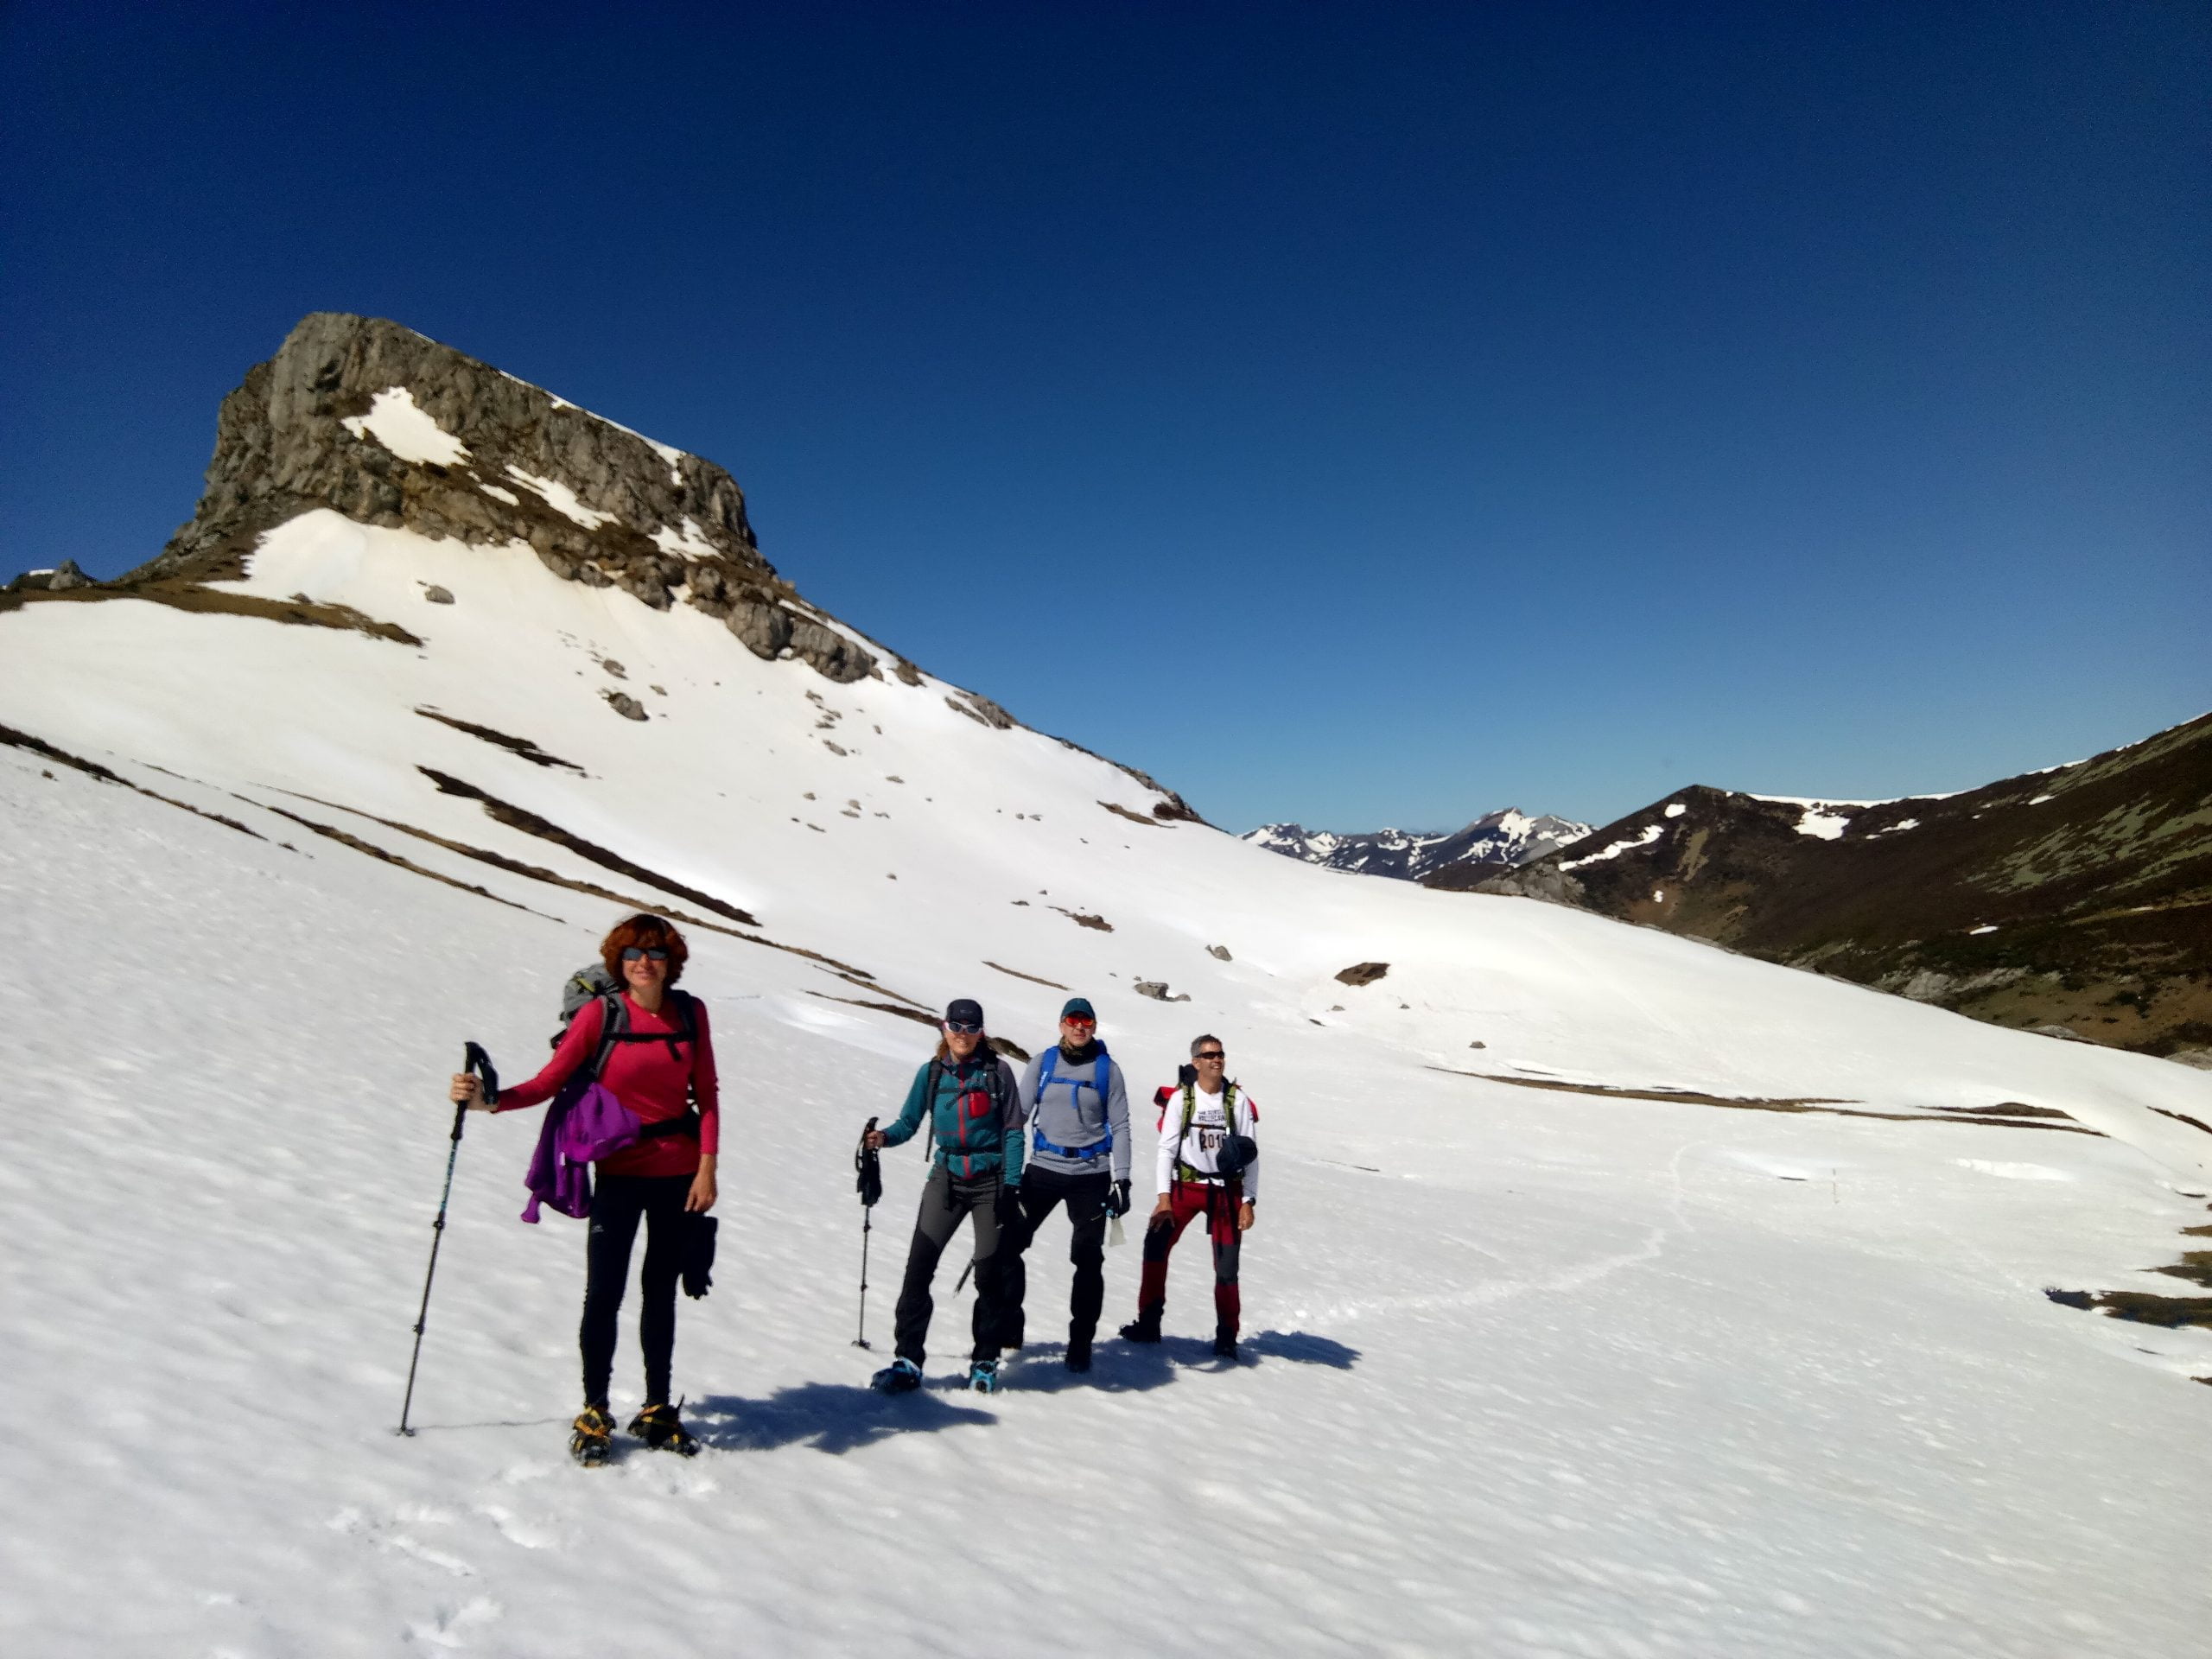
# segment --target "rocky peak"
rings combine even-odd
[[[527,543],[556,577],[618,588],[658,610],[681,601],[716,618],[759,657],[796,656],[839,683],[880,673],[875,656],[799,598],[761,555],[747,519],[743,493],[723,467],[652,441],[387,320],[316,312],[297,324],[273,359],[255,366],[220,406],[217,444],[198,510],[156,558],[123,578],[124,583],[219,581],[238,576],[259,536],[302,512],[329,508],[359,522],[480,544]],[[912,664],[893,659],[902,678],[918,681]]]
[[[1373,832],[1310,831],[1295,823],[1268,824],[1247,834],[1243,839],[1276,852],[1328,868],[1421,881],[1446,868],[1459,865],[1478,866],[1488,871],[1535,859],[1587,832],[1587,826],[1548,815],[1533,817],[1510,807],[1484,815],[1456,831],[1408,831],[1390,828]]]

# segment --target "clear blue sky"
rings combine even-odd
[[[1447,826],[1503,804],[1605,821],[1684,783],[1861,798],[1955,788],[2123,742],[2212,706],[2212,8],[2201,4],[1144,4],[303,8],[63,6],[18,0],[0,16],[0,564],[118,571],[150,556],[195,502],[219,397],[312,308],[387,315],[732,471],[769,556],[811,599],[1035,724],[1154,772],[1224,825]]]

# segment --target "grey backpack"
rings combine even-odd
[[[601,1076],[615,1046],[624,1042],[666,1041],[673,1056],[678,1055],[678,1045],[695,1042],[696,1027],[690,995],[672,987],[665,995],[679,1028],[672,1034],[632,1033],[629,1029],[620,983],[596,960],[575,970],[563,985],[560,1029],[550,1038],[550,1046],[556,1048],[581,1009],[595,1000],[604,1002],[601,1045],[589,1075],[594,1079]]]

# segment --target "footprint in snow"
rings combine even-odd
[[[559,1542],[558,1535],[552,1529],[516,1516],[512,1511],[498,1505],[480,1505],[477,1512],[489,1520],[504,1538],[520,1548],[536,1549],[556,1548]]]
[[[474,1597],[457,1608],[440,1609],[429,1623],[412,1622],[408,1625],[409,1638],[429,1646],[450,1649],[463,1649],[468,1630],[499,1619],[505,1612],[502,1605],[488,1597]]]
[[[394,1523],[372,1520],[357,1509],[340,1510],[327,1524],[332,1530],[371,1542],[380,1551],[405,1556],[457,1577],[476,1577],[474,1566],[461,1558],[424,1544],[411,1535],[396,1529]],[[428,1519],[431,1524],[450,1524],[452,1516],[410,1505],[405,1515]]]

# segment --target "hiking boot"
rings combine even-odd
[[[1000,1390],[999,1360],[976,1360],[971,1363],[968,1386],[971,1391],[987,1394],[995,1394]]]
[[[700,1448],[698,1440],[682,1425],[677,1407],[664,1403],[645,1406],[630,1424],[628,1432],[645,1440],[651,1449],[671,1451],[683,1457],[695,1456]]]
[[[606,1464],[611,1457],[611,1437],[615,1423],[604,1405],[594,1404],[587,1406],[574,1421],[569,1447],[573,1458],[582,1466],[595,1467]]]
[[[894,1395],[918,1389],[923,1383],[923,1372],[914,1362],[901,1356],[890,1366],[875,1373],[871,1379],[870,1387],[882,1392]]]
[[[1066,1369],[1071,1372],[1082,1373],[1090,1371],[1092,1363],[1091,1338],[1088,1334],[1079,1337],[1071,1336],[1068,1343],[1065,1362]]]
[[[1234,1360],[1239,1357],[1236,1334],[1233,1329],[1224,1326],[1218,1326],[1215,1334],[1212,1351],[1215,1356]]]
[[[1119,1334],[1126,1341],[1141,1344],[1158,1344],[1161,1339],[1161,1312],[1158,1308],[1141,1313],[1136,1319],[1121,1327]]]

